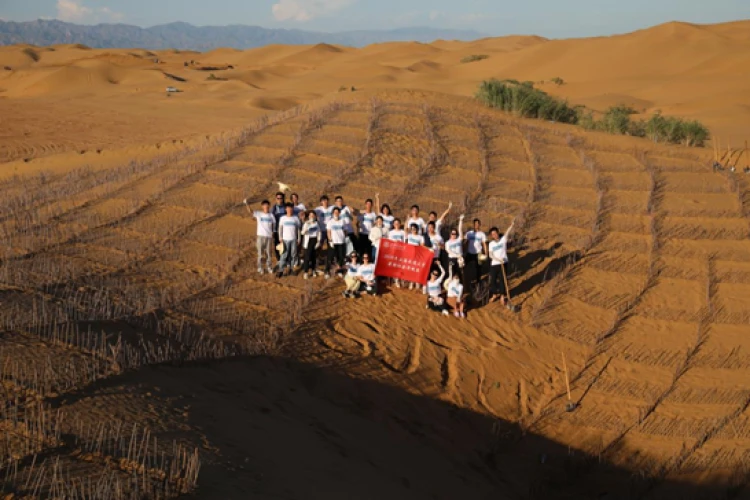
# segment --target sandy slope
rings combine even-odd
[[[667,25],[612,38],[552,41],[531,37],[425,44],[383,44],[358,50],[326,45],[213,51],[209,54],[75,48],[1,48],[0,64],[12,66],[0,78],[0,129],[2,208],[0,212],[0,375],[10,408],[48,404],[64,413],[48,417],[47,425],[62,429],[64,445],[43,438],[21,454],[18,497],[34,469],[33,452],[61,460],[76,478],[90,469],[130,477],[120,449],[81,455],[79,448],[96,439],[102,421],[153,429],[157,453],[173,454],[172,440],[199,449],[204,464],[196,495],[203,498],[693,498],[744,498],[750,489],[745,465],[750,454],[750,357],[750,178],[710,170],[711,151],[656,145],[644,140],[585,133],[573,127],[514,119],[467,99],[480,79],[493,76],[540,80],[560,76],[570,83],[546,89],[599,108],[618,103],[701,118],[736,143],[750,132],[747,73],[738,68],[750,52],[747,22],[714,26]],[[248,196],[254,206],[275,190],[275,179],[290,184],[310,206],[323,193],[343,195],[354,207],[377,192],[401,215],[416,201],[424,211],[444,209],[449,200],[468,215],[502,227],[523,213],[509,279],[520,311],[516,316],[496,303],[471,311],[466,322],[431,314],[418,291],[388,290],[382,297],[348,301],[340,297],[341,282],[257,276],[253,221],[238,200]],[[104,331],[113,347],[102,350],[85,336],[50,337],[57,328]],[[0,425],[29,430],[40,425],[2,412]],[[562,353],[569,367],[575,412],[567,413]],[[462,56],[490,54],[486,61],[460,65]],[[267,356],[206,361],[238,352]],[[165,86],[175,85],[185,91],[166,98]],[[365,90],[338,93],[341,84]],[[124,343],[133,355],[116,357]]]

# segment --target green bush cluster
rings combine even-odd
[[[593,112],[581,106],[571,107],[567,102],[552,96],[534,87],[533,82],[521,82],[512,79],[502,80],[492,79],[481,83],[475,97],[488,106],[500,109],[520,117],[541,119],[564,123],[576,124],[588,130],[595,130],[617,135],[626,135],[648,138],[655,142],[681,144],[690,147],[703,147],[710,138],[710,133],[707,127],[697,121],[665,116],[658,111],[647,120],[635,120],[632,116],[638,111],[626,106],[612,106],[597,119]]]
[[[481,84],[476,96],[483,103],[488,106],[504,110],[520,117],[542,119],[565,123],[576,123],[578,116],[577,110],[569,106],[567,102],[556,98],[534,87],[532,82],[525,82],[521,83],[515,80],[501,80],[492,79]]]
[[[681,119],[676,117],[665,116],[658,112],[653,115],[647,120],[633,120],[631,115],[638,113],[631,108],[620,106],[609,107],[599,120],[594,119],[593,114],[589,111],[584,111],[579,114],[578,124],[589,130],[597,130],[619,135],[628,135],[636,137],[645,137],[655,142],[664,143],[682,144],[689,147],[703,147],[710,136],[708,128],[698,121]]]
[[[489,57],[489,55],[481,54],[473,54],[475,55],[470,55],[465,57],[461,59],[460,63],[469,63],[486,59],[490,58]]]

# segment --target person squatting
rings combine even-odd
[[[491,228],[488,236],[482,229],[480,219],[474,219],[470,229],[464,233],[464,214],[459,217],[457,226],[447,232],[447,240],[442,235],[444,222],[452,207],[452,202],[441,215],[431,211],[426,222],[421,216],[419,205],[413,205],[404,222],[393,215],[387,202],[381,205],[379,195],[365,201],[363,209],[358,210],[346,205],[342,196],[336,196],[332,205],[328,196],[321,195],[318,208],[308,209],[293,192],[287,202],[285,192],[276,192],[274,205],[267,200],[262,200],[259,210],[251,210],[247,198],[244,203],[257,224],[257,272],[273,274],[278,278],[302,272],[304,280],[323,275],[327,280],[334,276],[343,278],[345,285],[342,295],[347,298],[357,298],[363,294],[377,295],[379,288],[390,285],[419,290],[426,296],[426,307],[442,314],[465,318],[468,293],[483,277],[484,263],[489,260],[489,302],[508,302],[504,267],[508,261],[508,240],[514,228],[514,222],[503,233],[496,227]],[[425,285],[376,276],[375,271],[380,242],[386,240],[431,248],[433,259],[428,280]]]

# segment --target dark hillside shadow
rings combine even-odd
[[[206,442],[198,489],[190,498],[202,499],[518,499],[613,499],[650,498],[728,498],[728,485],[705,486],[650,481],[631,471],[617,468],[538,435],[524,435],[516,424],[490,418],[431,397],[417,395],[376,381],[351,378],[335,367],[323,368],[284,358],[256,357],[180,366],[153,366],[109,380],[125,390],[156,390],[161,395],[176,398],[175,409],[187,412],[191,438]],[[357,368],[370,366],[376,369],[376,361],[366,358]]]

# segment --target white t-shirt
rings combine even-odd
[[[441,251],[440,245],[444,244],[444,240],[438,232],[433,235],[426,235],[426,237],[430,239],[434,256],[435,259],[439,259]]]
[[[450,258],[457,258],[461,257],[463,253],[462,246],[462,241],[457,238],[455,239],[451,239],[445,242],[445,248]]]
[[[369,239],[374,247],[379,248],[380,239],[384,237],[384,228],[379,228],[381,227],[373,226],[369,234]]]
[[[405,242],[406,236],[405,232],[402,230],[391,230],[388,234],[388,239],[393,240],[391,241]]]
[[[391,230],[393,226],[393,221],[395,220],[395,216],[391,215],[387,215],[380,213],[382,214],[380,214],[383,219],[383,225],[386,230],[387,231]]]
[[[374,281],[375,264],[370,263],[368,264],[363,264],[359,266],[359,276],[366,281]]]
[[[428,295],[432,297],[438,297],[442,292],[442,278],[437,280],[429,280],[426,286]]]
[[[308,220],[304,223],[303,230],[305,234],[303,247],[307,248],[310,240],[315,239],[320,237],[321,230],[319,225],[316,220],[316,222],[312,222]]]
[[[466,233],[466,238],[468,242],[468,252],[471,254],[478,254],[483,252],[483,243],[487,241],[487,237],[485,233],[481,231],[476,231],[472,230]]]
[[[325,207],[321,206],[315,209],[320,227],[323,229],[327,228],[328,221],[332,218],[332,206]]]
[[[346,264],[347,270],[347,276],[352,277],[357,277],[359,271],[360,265],[356,263],[352,263],[351,261]]]
[[[406,222],[406,227],[405,225],[406,230],[411,230],[411,225],[415,223],[418,227],[420,233],[424,233],[426,229],[426,224],[422,217],[417,218],[409,217]]]
[[[331,236],[330,240],[332,244],[344,244],[345,242],[344,222],[342,219],[336,220],[332,218],[332,219],[328,221],[327,230],[331,232]]]
[[[349,234],[353,232],[352,219],[353,219],[351,211],[348,206],[344,205],[344,206],[340,208],[340,217],[344,224],[344,229],[346,234]]]
[[[293,211],[294,215],[299,216],[300,213],[306,211],[306,208],[304,204],[302,203],[300,203],[294,207]]]
[[[447,297],[461,297],[463,293],[463,286],[459,280],[454,280],[449,283],[447,293]]]
[[[508,239],[506,234],[498,240],[494,240],[490,241],[489,246],[489,253],[492,259],[491,264],[493,266],[503,264],[508,262],[507,251],[507,243]]]
[[[359,215],[359,230],[360,234],[369,234],[376,221],[377,215],[375,212],[364,212]]]
[[[279,224],[279,238],[284,241],[297,241],[301,224],[301,222],[297,216],[285,216],[280,217]]]
[[[415,235],[411,233],[409,233],[407,237],[407,243],[410,245],[418,246],[422,246],[424,243],[424,236],[421,234],[417,234]]]
[[[254,211],[253,216],[257,221],[257,236],[269,237],[273,237],[276,221],[275,217],[270,213],[265,213],[262,211]]]

